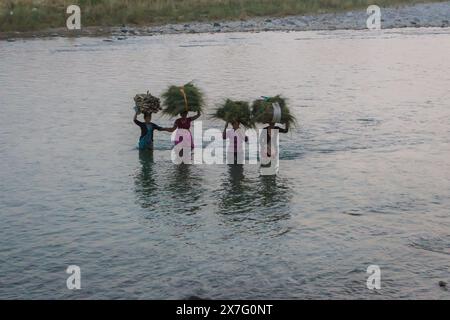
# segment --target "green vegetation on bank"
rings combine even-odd
[[[197,21],[207,21],[231,19],[243,19],[259,16],[281,16],[301,14],[311,14],[363,8],[371,4],[376,4],[380,6],[390,6],[400,4],[410,4],[431,1],[417,0],[0,0],[0,32],[13,31],[32,31],[53,28],[64,27],[67,16],[66,7],[74,3],[81,7],[82,26],[115,26],[124,24],[137,25],[145,25]]]

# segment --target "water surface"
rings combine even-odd
[[[106,42],[96,38],[29,40],[12,43],[0,42],[0,219],[0,298],[84,298],[187,298],[193,296],[208,298],[375,298],[449,298],[449,292],[438,287],[438,281],[449,281],[450,251],[450,143],[450,40],[450,29],[405,29],[380,32],[357,31],[181,35],[130,38],[124,41]],[[156,132],[154,154],[141,153],[134,149],[140,129],[132,123],[132,96],[150,89],[157,96],[171,83],[181,84],[193,79],[207,94],[208,114],[226,97],[251,100],[262,95],[285,94],[299,121],[299,126],[281,139],[281,165],[278,177],[259,177],[258,166],[175,166],[170,160],[170,135]],[[72,292],[66,288],[66,267],[72,263],[82,267],[82,290]],[[373,263],[382,268],[382,290],[375,292],[366,289],[366,268]],[[221,128],[223,124],[204,117],[203,126]],[[154,122],[169,126],[174,119],[156,116]]]

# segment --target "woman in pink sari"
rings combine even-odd
[[[194,149],[194,144],[192,135],[190,131],[191,123],[191,122],[196,120],[197,119],[202,115],[199,111],[195,116],[191,117],[187,117],[188,113],[188,111],[184,111],[180,113],[181,117],[176,120],[173,126],[169,131],[172,132],[176,130],[177,129],[183,129],[188,131],[189,133],[190,139],[191,149]],[[179,144],[183,139],[183,135],[177,133],[175,139],[175,145]]]

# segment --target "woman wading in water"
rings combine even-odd
[[[138,146],[139,150],[153,150],[153,136],[154,130],[171,132],[172,128],[164,128],[157,125],[151,122],[152,118],[152,113],[144,113],[144,122],[137,120],[138,112],[136,112],[133,119],[134,123],[140,127],[141,131],[141,135],[139,139]]]
[[[173,126],[172,128],[168,128],[166,131],[172,132],[178,129],[180,129],[187,130],[189,134],[190,139],[190,143],[191,149],[194,149],[194,144],[192,134],[190,130],[191,126],[191,122],[197,120],[201,115],[200,111],[198,111],[196,115],[192,117],[187,117],[188,115],[188,111],[184,111],[180,113],[180,118],[179,118],[175,121]],[[183,134],[181,133],[177,133],[175,139],[175,145],[176,145],[183,141]]]
[[[244,130],[240,126],[240,122],[234,119],[231,123],[232,127],[232,131],[228,129],[229,122],[226,122],[224,130],[222,135],[224,140],[228,139],[230,140],[228,145],[227,156],[227,164],[233,158],[233,164],[244,164],[245,152],[243,146],[244,142],[248,142],[248,138],[245,134]]]
[[[289,123],[286,123],[284,129],[278,126],[273,122],[270,122],[268,126],[267,126],[262,129],[267,131],[266,132],[266,137],[265,141],[263,136],[262,138],[263,143],[264,142],[267,149],[267,156],[271,158],[271,151],[272,143],[271,145],[272,139],[272,133],[275,132],[275,134],[282,133],[288,133],[289,129]],[[272,131],[274,130],[278,130],[278,132],[276,131]],[[274,147],[278,148],[278,145]],[[264,131],[263,132],[264,135]]]

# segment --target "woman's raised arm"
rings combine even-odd
[[[201,116],[201,112],[199,110],[196,115],[192,117],[191,116],[191,121],[193,121],[197,119]]]

